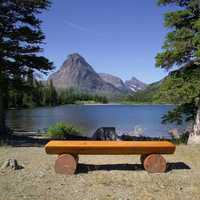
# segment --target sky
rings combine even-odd
[[[40,15],[40,19],[42,19],[42,29],[46,36],[43,55],[44,55],[54,62],[56,71],[60,67],[69,54],[78,53],[84,57],[89,64],[93,67],[96,72],[110,73],[119,77],[123,80],[128,80],[133,76],[146,83],[151,83],[161,79],[168,74],[165,70],[155,67],[155,56],[161,49],[166,34],[168,30],[164,27],[164,13],[172,8],[159,7],[155,0],[61,0],[53,0],[51,8]]]

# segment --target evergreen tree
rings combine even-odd
[[[57,93],[55,88],[54,88],[52,80],[50,80],[49,91],[49,100],[50,104],[48,105],[53,106],[57,105]]]
[[[163,47],[163,51],[157,54],[156,59],[156,65],[161,68],[170,69],[175,68],[175,70],[170,73],[169,77],[164,80],[162,86],[160,90],[159,98],[163,98],[176,104],[178,104],[175,110],[170,112],[164,116],[164,122],[168,121],[171,122],[176,121],[181,122],[183,114],[184,112],[187,116],[186,120],[193,120],[194,122],[193,132],[190,137],[191,142],[193,137],[195,140],[200,142],[200,103],[199,99],[200,95],[200,26],[200,7],[198,0],[159,0],[159,5],[168,5],[173,4],[179,7],[180,9],[165,14],[165,26],[172,30],[167,34]]]
[[[28,1],[22,0],[1,0],[0,3],[0,137],[6,135],[5,115],[5,111],[7,104],[8,94],[11,89],[14,89],[18,91],[24,89],[22,87],[30,74],[30,72],[37,71],[44,73],[52,69],[52,63],[46,58],[37,54],[39,52],[42,50],[40,46],[45,38],[43,33],[40,28],[41,22],[38,18],[38,14],[45,10],[50,6],[50,2],[47,0],[32,0]]]

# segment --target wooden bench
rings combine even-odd
[[[138,154],[142,156],[140,158],[145,170],[151,173],[160,173],[166,171],[166,162],[164,158],[161,154],[173,154],[175,150],[175,145],[170,142],[166,141],[51,141],[46,144],[45,149],[47,154],[57,154],[59,155],[55,163],[55,172],[63,174],[74,174],[76,170],[78,162],[78,155],[131,155]]]

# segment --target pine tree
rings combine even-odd
[[[156,65],[159,67],[164,68],[169,70],[174,69],[170,74],[163,82],[160,92],[160,98],[164,98],[173,103],[178,104],[175,110],[168,113],[163,120],[172,122],[176,120],[180,122],[182,121],[183,112],[188,116],[186,119],[194,121],[193,131],[190,136],[189,141],[192,141],[192,137],[194,142],[200,142],[200,103],[199,99],[200,95],[200,26],[200,4],[198,0],[159,0],[159,5],[170,5],[172,4],[178,6],[180,9],[165,14],[165,26],[171,30],[167,35],[163,47],[163,51],[157,54],[156,59]]]
[[[49,92],[49,98],[50,106],[54,106],[57,105],[58,100],[56,99],[58,99],[57,96],[58,96],[55,88],[53,85],[52,79],[51,81],[50,79]]]
[[[28,75],[32,71],[38,71],[44,73],[52,69],[52,63],[46,58],[37,54],[42,51],[40,47],[45,37],[40,27],[41,22],[38,18],[38,14],[50,7],[50,2],[47,0],[32,0],[28,1],[22,0],[1,0],[0,3],[0,137],[6,135],[5,115],[5,111],[8,97],[8,93],[11,89],[22,90]]]

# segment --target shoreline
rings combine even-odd
[[[103,105],[107,106],[112,105],[110,106],[115,105],[120,105],[124,106],[122,105],[131,106],[172,106],[175,104],[157,104],[143,103],[137,103],[139,104],[135,103],[131,104],[127,103],[129,104],[125,103],[109,103],[107,104],[79,104],[82,105]]]
[[[25,107],[14,108],[10,108],[6,109],[9,111],[16,110],[25,110],[29,109],[46,108],[53,108],[63,106],[176,106],[173,104],[165,104],[149,103],[123,103],[125,102],[119,103],[112,102],[110,103],[105,103],[107,104],[99,103],[91,103],[75,104],[67,104],[52,106],[46,106],[30,107],[31,108]]]

